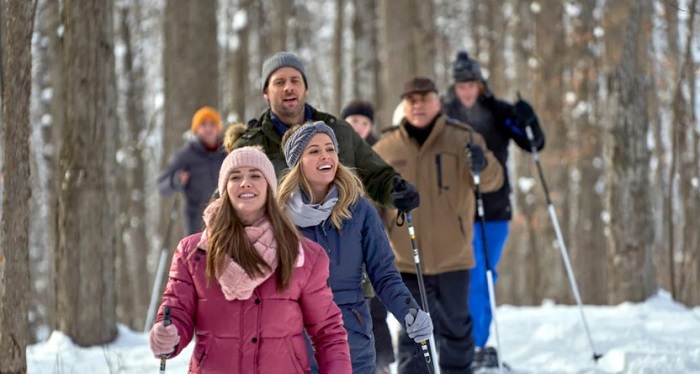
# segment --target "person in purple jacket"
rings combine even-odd
[[[217,178],[221,164],[226,156],[222,146],[222,135],[223,127],[221,118],[218,112],[210,107],[202,107],[193,116],[191,130],[196,138],[177,151],[158,178],[159,191],[165,198],[176,192],[182,192],[186,198],[185,213],[185,228],[188,235],[201,231],[203,226],[202,213],[216,188]]]
[[[333,295],[329,286],[329,258],[319,245],[301,237],[291,220],[281,210],[274,199],[277,182],[273,165],[259,148],[243,147],[230,153],[223,162],[218,179],[220,197],[209,204],[204,214],[205,231],[184,238],[179,244],[170,269],[170,274],[156,322],[150,332],[150,347],[155,357],[176,357],[195,336],[196,345],[190,360],[189,373],[255,373],[268,374],[305,373],[311,370],[304,335],[305,330],[312,340],[320,374],[351,373],[350,353],[340,310],[333,301]],[[171,324],[166,326],[163,321],[165,307],[169,307]]]

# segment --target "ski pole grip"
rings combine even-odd
[[[169,306],[165,306],[164,311],[164,326],[168,326],[171,324],[170,311],[171,313],[170,308]]]

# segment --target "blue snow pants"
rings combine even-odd
[[[486,274],[486,265],[484,257],[481,224],[477,221],[474,225],[474,233],[473,246],[476,265],[470,272],[470,284],[468,304],[473,321],[473,334],[475,347],[482,348],[486,345],[489,337],[489,330],[492,319]],[[497,279],[497,268],[502,252],[505,243],[509,233],[509,221],[486,221],[485,227],[489,261],[494,279],[494,286]]]

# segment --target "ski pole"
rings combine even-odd
[[[485,219],[483,197],[480,185],[480,173],[474,169],[472,164],[473,180],[475,186],[477,198],[477,213],[479,221],[482,240],[482,248],[486,269],[487,284],[489,297],[490,306],[496,339],[496,347],[499,371],[499,372],[503,373],[502,351],[497,316],[495,289],[493,274],[488,254],[488,249],[486,236]],[[467,158],[469,158],[469,150],[467,145]],[[470,144],[473,144],[473,137],[472,139]]]
[[[578,307],[582,324],[586,333],[592,354],[592,358],[596,363],[604,354],[597,353],[593,342],[588,324],[584,312],[580,295],[575,277],[568,254],[568,251],[560,228],[558,219],[555,208],[551,199],[548,187],[545,179],[538,152],[534,139],[534,133],[531,126],[531,118],[526,124],[525,130],[530,144],[531,150],[545,195],[549,216],[552,222],[568,277],[572,291],[576,300]],[[518,99],[521,100],[520,94],[518,91]]]
[[[165,306],[164,311],[164,320],[163,322],[165,327],[169,326],[171,324],[170,315],[170,308],[169,306]],[[160,367],[159,374],[165,374],[166,366],[166,360],[168,355],[164,354],[162,354],[160,358]]]
[[[406,215],[406,220],[410,239],[412,247],[414,261],[419,288],[420,297],[424,312],[430,317],[430,313],[420,260],[419,252],[415,237],[415,232],[410,211]],[[434,336],[432,333],[428,341],[421,342],[420,344],[428,369],[431,374],[440,374],[439,366],[436,360],[437,356],[434,343],[435,341]],[[410,312],[415,317],[417,310],[411,308]]]
[[[153,318],[154,318],[157,300],[161,285],[163,276],[169,251],[168,244],[173,222],[176,220],[177,212],[177,197],[175,197],[172,203],[165,234],[158,264],[154,279],[154,283],[145,321],[143,333],[148,332],[153,322]]]

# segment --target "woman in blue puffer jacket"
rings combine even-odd
[[[353,373],[374,374],[376,370],[371,318],[362,287],[363,265],[378,296],[392,314],[405,324],[408,335],[417,342],[425,341],[432,332],[432,323],[428,315],[418,309],[417,304],[404,284],[394,264],[395,259],[376,209],[363,195],[362,183],[354,173],[338,161],[338,146],[333,130],[321,121],[293,127],[287,132],[282,140],[282,146],[290,172],[284,176],[278,191],[279,202],[305,237],[319,243],[327,252],[330,258],[330,284],[336,304],[340,307],[350,346]],[[419,310],[415,316],[409,311],[410,307]]]

